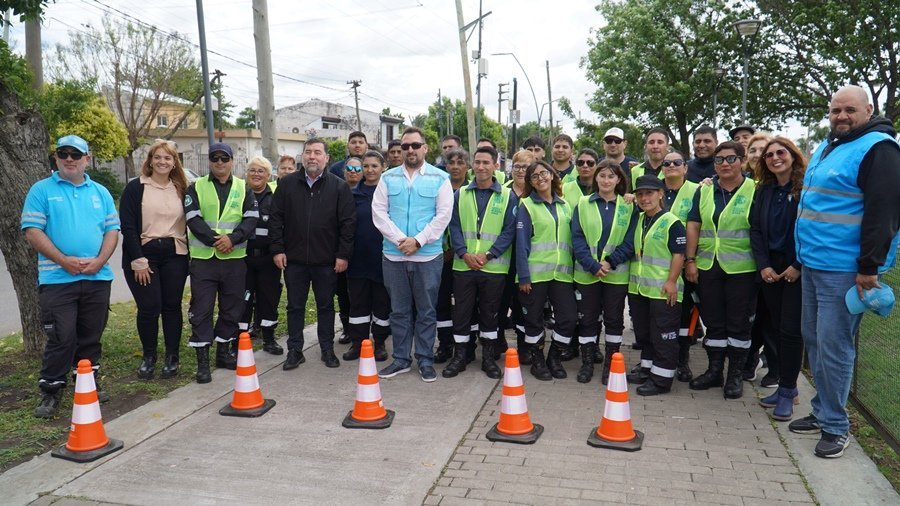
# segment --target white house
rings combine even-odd
[[[359,114],[361,125],[357,125],[356,110],[354,106],[332,103],[317,99],[313,99],[308,101],[275,110],[276,131],[304,134],[310,138],[315,137],[346,140],[351,132],[359,130],[365,133],[368,141],[384,148],[388,141],[399,137],[402,132],[399,127],[403,122],[402,118],[383,115],[376,112],[360,109]]]

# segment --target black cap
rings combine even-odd
[[[751,135],[755,134],[755,130],[752,126],[744,124],[746,125],[740,125],[733,128],[729,131],[729,137],[733,140],[738,131],[744,130],[748,131]]]
[[[637,178],[634,190],[636,191],[641,190],[664,190],[664,184],[662,180],[655,176],[651,175],[643,175]]]

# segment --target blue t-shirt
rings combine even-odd
[[[119,217],[112,198],[108,190],[85,174],[83,183],[77,186],[61,177],[55,171],[51,176],[35,183],[26,195],[21,218],[21,229],[35,228],[43,231],[57,248],[65,255],[88,259],[98,257],[105,232],[120,230]],[[39,285],[68,283],[81,280],[97,280],[112,281],[113,273],[108,263],[93,275],[80,274],[72,276],[60,266],[39,253],[38,258]]]

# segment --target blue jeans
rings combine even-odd
[[[856,284],[856,272],[832,272],[813,269],[803,266],[802,271],[802,305],[801,330],[817,392],[811,401],[812,413],[824,432],[835,435],[841,435],[849,431],[849,421],[845,408],[850,390],[856,353],[854,337],[859,327],[862,315],[853,315],[847,309],[844,298],[848,289]]]
[[[413,342],[415,342],[415,356],[419,367],[433,366],[433,350],[436,333],[436,305],[443,263],[442,254],[427,262],[392,261],[383,257],[383,276],[391,301],[390,321],[393,341],[393,358],[400,366],[410,366]]]

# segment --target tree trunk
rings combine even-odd
[[[131,177],[135,177],[137,175],[134,160],[133,154],[134,150],[129,147],[129,150],[124,158],[125,172],[125,182],[127,183]]]
[[[27,110],[22,108],[16,96],[0,81],[0,187],[4,188],[6,212],[0,213],[0,246],[15,290],[20,311],[25,351],[30,354],[39,354],[44,350],[45,336],[41,323],[37,284],[37,262],[36,253],[25,239],[20,229],[20,217],[26,194],[34,183],[50,174],[47,149],[49,145],[48,131],[40,114],[35,109]]]

